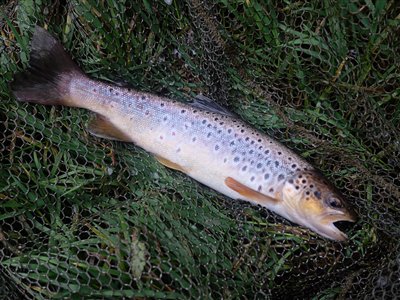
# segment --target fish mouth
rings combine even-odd
[[[346,231],[350,228],[350,223],[356,222],[356,216],[352,213],[338,213],[332,214],[326,216],[321,223],[323,226],[316,226],[318,230],[316,231],[325,237],[334,240],[339,241],[343,241],[347,240],[348,236],[342,231]]]

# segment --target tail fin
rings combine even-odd
[[[85,76],[65,51],[59,41],[44,29],[36,25],[31,42],[31,51],[30,55],[29,68],[21,73],[17,74],[11,84],[11,88],[14,95],[18,101],[37,103],[47,105],[58,105],[75,106],[69,96],[69,85],[72,78],[78,76]]]

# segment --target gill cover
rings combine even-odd
[[[283,190],[283,203],[288,213],[288,218],[295,222],[300,224],[313,230],[324,237],[334,240],[343,241],[347,239],[347,235],[341,231],[335,226],[335,222],[344,221],[351,222],[355,222],[356,218],[354,213],[348,206],[341,195],[322,175],[315,171],[300,171],[286,181]]]

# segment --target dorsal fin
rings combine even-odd
[[[226,108],[220,105],[213,100],[201,94],[200,94],[195,97],[192,100],[189,104],[194,107],[212,112],[221,114],[232,117],[236,117],[235,115]]]

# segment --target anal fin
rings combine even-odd
[[[275,204],[279,202],[277,199],[270,197],[252,189],[241,183],[231,177],[227,177],[225,180],[225,184],[231,189],[243,196],[245,199],[249,199],[259,204],[264,206],[267,204]]]
[[[184,173],[186,173],[185,169],[181,166],[171,161],[160,156],[155,155],[155,157],[160,163],[169,168],[180,171]]]
[[[113,140],[128,142],[132,142],[131,138],[120,130],[115,125],[111,123],[109,119],[99,114],[96,114],[95,116],[90,122],[87,129],[92,134],[98,137]]]

